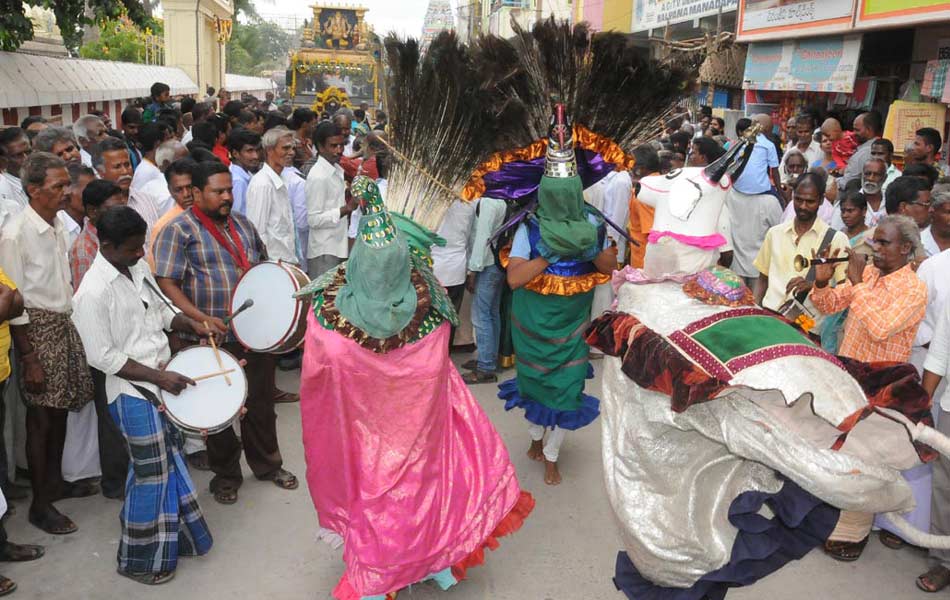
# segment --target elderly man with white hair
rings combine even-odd
[[[299,263],[296,250],[296,230],[292,206],[287,184],[280,174],[292,165],[294,154],[293,132],[285,127],[280,126],[271,129],[262,136],[262,145],[264,153],[264,163],[261,169],[252,177],[248,186],[246,200],[246,215],[257,229],[267,249],[269,258],[295,264]]]
[[[100,118],[94,115],[87,114],[75,121],[72,127],[74,136],[81,147],[80,154],[82,164],[93,168],[92,153],[92,148],[107,136],[106,126]]]
[[[188,148],[178,140],[169,140],[159,145],[154,154],[154,162],[162,176],[153,179],[135,191],[150,197],[153,201],[160,215],[164,215],[176,204],[164,174],[169,165],[173,162],[188,157]]]

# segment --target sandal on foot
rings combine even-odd
[[[870,538],[868,536],[859,542],[851,542],[827,541],[824,546],[825,552],[831,557],[836,560],[844,562],[852,562],[859,559]]]
[[[17,584],[10,579],[2,576],[0,576],[0,596],[5,596],[13,592],[17,589]]]
[[[280,488],[288,490],[292,490],[298,487],[299,483],[295,475],[281,468],[276,470],[271,473],[258,478],[264,481],[271,481]]]
[[[36,515],[31,511],[27,517],[30,523],[47,533],[53,535],[65,535],[73,533],[77,531],[78,527],[71,519],[52,508],[41,516]]]
[[[175,575],[175,571],[166,571],[158,573],[130,573],[126,572],[121,569],[117,569],[117,573],[124,577],[128,578],[139,583],[152,586],[164,584],[172,580]]]
[[[471,384],[492,383],[497,382],[498,378],[496,374],[490,372],[474,370],[462,376],[463,381],[467,384]]]
[[[97,483],[87,482],[64,482],[58,499],[83,498],[100,494],[100,488]]]
[[[225,505],[231,505],[236,503],[238,499],[238,488],[230,486],[223,486],[213,491],[213,498],[219,503]]]
[[[45,554],[45,550],[43,546],[35,545],[23,545],[6,542],[0,548],[0,562],[26,562],[35,560],[40,558]]]
[[[273,399],[274,403],[297,403],[300,399],[299,394],[292,393],[280,390],[278,390]]]
[[[902,538],[886,530],[881,530],[879,533],[879,539],[883,545],[891,549],[902,549],[907,543]]]
[[[210,466],[207,451],[202,450],[186,456],[187,460],[190,467],[196,470],[203,471],[210,471]]]
[[[940,591],[950,585],[950,570],[942,566],[935,566],[927,572],[921,575],[916,578],[916,584],[919,589],[928,593],[935,593]]]

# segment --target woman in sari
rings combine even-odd
[[[852,251],[869,257],[874,253],[870,243],[874,230],[865,224],[865,218],[867,210],[867,203],[863,194],[858,190],[853,190],[845,195],[840,204],[842,221],[846,224],[844,232],[848,237]],[[847,315],[847,310],[826,316],[821,325],[821,341],[823,350],[836,355],[841,338],[841,334]]]

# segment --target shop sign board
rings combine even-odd
[[[855,24],[856,28],[875,28],[883,26],[902,25],[910,25],[928,22],[950,19],[950,3],[946,0],[858,0],[859,5]]]
[[[852,28],[854,2],[864,0],[740,0],[739,5],[738,30],[738,41],[773,39],[778,35],[785,38],[817,35],[825,33],[841,33]]]
[[[903,155],[903,148],[915,139],[917,130],[926,127],[934,128],[939,131],[943,131],[946,115],[946,105],[937,103],[918,103],[908,102],[897,100],[889,108],[883,136],[893,142],[896,154]]]
[[[833,92],[853,93],[861,47],[861,35],[850,35],[818,38],[795,39],[750,44],[747,54],[743,85],[744,89],[795,91]]]
[[[736,10],[739,0],[633,0],[633,18],[631,31],[635,32],[661,28],[669,24],[675,24],[714,15],[721,11],[724,13]]]

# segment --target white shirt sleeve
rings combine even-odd
[[[326,178],[315,176],[311,172],[306,181],[305,187],[307,202],[307,220],[311,229],[334,227],[342,219],[339,198],[331,198],[331,188]],[[317,164],[312,168],[317,170]]]
[[[924,363],[923,368],[937,375],[946,376],[950,370],[950,302],[947,302],[938,321],[934,335],[931,341],[928,353]]]
[[[115,375],[129,361],[129,356],[118,349],[118,345],[112,337],[110,322],[114,317],[106,290],[98,288],[99,283],[88,285],[74,295],[72,320],[82,340],[87,362],[93,367],[109,375]]]

